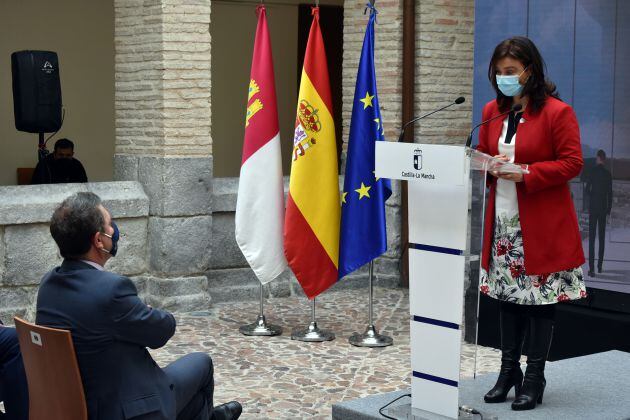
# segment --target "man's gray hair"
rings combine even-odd
[[[79,192],[65,199],[55,210],[51,218],[50,229],[51,234],[58,246],[62,257],[70,259],[77,259],[84,255],[90,250],[92,237],[97,232],[103,232],[105,220],[102,213],[98,207],[101,203],[101,199],[96,194],[89,192]]]

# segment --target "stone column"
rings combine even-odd
[[[145,281],[149,300],[168,309],[190,310],[207,308],[209,299],[205,274],[210,265],[212,232],[212,144],[210,132],[211,125],[210,18],[210,0],[115,0],[115,81],[116,141],[114,161],[114,176],[116,180],[137,180],[142,184],[149,198],[149,269]]]

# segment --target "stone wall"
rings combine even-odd
[[[13,316],[18,316],[33,320],[37,291],[40,281],[44,274],[61,262],[57,247],[49,232],[49,223],[53,210],[67,197],[79,191],[90,191],[99,195],[116,220],[121,230],[119,254],[108,263],[108,269],[132,277],[142,276],[147,271],[148,235],[148,217],[149,201],[140,184],[135,182],[99,183],[25,186],[17,187],[0,187],[0,318],[5,322],[11,322]],[[138,290],[144,295],[152,294],[143,278],[137,278]]]
[[[422,121],[416,129],[416,141],[424,143],[464,144],[471,127],[472,118],[474,18],[474,0],[422,0],[416,3],[416,115],[424,114],[449,103],[459,96],[465,96],[466,102],[439,113]]]
[[[148,229],[148,268],[142,279],[152,287],[151,296],[156,304],[181,310],[205,308],[209,301],[206,276],[212,255],[212,177],[211,106],[210,99],[211,77],[210,0],[115,0],[116,149],[114,160],[114,179],[122,181],[139,181],[149,198]]]
[[[474,28],[474,0],[420,0],[415,3],[415,32],[416,53],[415,88],[415,115],[422,115],[449,103],[459,96],[465,96],[466,102],[421,121],[415,128],[415,143],[463,144],[471,127],[472,113],[472,83]],[[379,98],[386,138],[395,141],[402,123],[402,41],[403,1],[378,1],[376,5],[378,12],[375,30],[375,61]],[[348,139],[350,119],[357,69],[367,18],[363,13],[365,2],[356,0],[346,0],[344,14],[343,126],[344,142]],[[376,260],[377,273],[400,273],[400,239],[401,225],[399,183],[394,184],[395,192],[387,203],[388,251],[384,256]],[[475,319],[476,310],[477,286],[474,280],[478,278],[478,260],[474,256],[469,259],[466,274],[465,319]],[[474,329],[466,322],[466,330],[469,335]],[[480,232],[470,231],[469,236],[477,237]],[[472,223],[479,222],[473,218]]]
[[[422,0],[416,2],[416,59],[415,114],[420,115],[444,105],[461,95],[467,99],[464,104],[423,121],[416,130],[415,142],[434,143],[464,143],[471,126],[472,110],[472,89],[474,6],[473,0]],[[375,30],[375,63],[379,98],[386,140],[396,140],[401,126],[402,110],[402,41],[403,1],[378,1],[376,5],[378,12]],[[364,15],[365,1],[345,0],[344,5],[343,107],[343,128],[344,150],[346,150],[358,64],[368,17]],[[400,184],[394,181],[394,193],[387,203],[388,250],[386,254],[375,261],[376,273],[382,276],[400,272]],[[358,275],[365,276],[365,268]]]
[[[237,179],[213,179],[210,88],[211,42],[209,31],[211,0],[115,0],[115,114],[116,138],[114,162],[114,179],[125,182],[56,186],[3,187],[0,193],[0,318],[16,314],[31,318],[38,282],[43,274],[60,261],[46,225],[55,205],[74,191],[91,190],[102,196],[122,227],[121,253],[107,268],[133,277],[148,302],[171,309],[187,310],[207,308],[211,296],[217,301],[258,297],[258,283],[236,245],[233,233]],[[429,111],[460,95],[466,96],[467,104],[425,121],[417,131],[416,141],[457,143],[465,139],[471,120],[473,19],[473,0],[421,0],[416,6],[417,52],[416,113]],[[386,139],[396,139],[401,122],[402,64],[402,1],[386,0],[378,3],[375,56],[381,109]],[[344,2],[343,138],[347,139],[359,56],[367,21],[364,1],[348,0]],[[399,284],[400,262],[400,205],[399,184],[394,183],[394,194],[387,204],[388,252],[374,262],[377,284],[391,287]],[[289,271],[268,287],[267,293],[276,296],[302,293]],[[367,271],[365,266],[334,287],[359,287],[365,285]]]
[[[238,186],[238,178],[219,178],[214,180],[212,246],[211,269],[207,272],[208,282],[208,289],[213,302],[233,300],[256,299],[259,295],[259,282],[244,258],[236,242],[234,232],[235,228],[234,219]],[[294,295],[304,296],[302,289],[289,269],[264,288],[265,295],[274,297]],[[394,267],[386,266],[392,258],[379,258],[375,264],[375,285],[383,287],[397,287],[399,282],[398,260],[393,260]],[[333,286],[330,290],[365,287],[367,277],[365,268],[355,275],[345,278]],[[288,190],[288,177],[285,177],[285,195]]]
[[[427,143],[450,143],[465,142],[471,124],[472,114],[472,90],[474,11],[474,0],[422,0],[416,2],[416,54],[415,113],[419,115],[435,109],[460,96],[467,98],[465,103],[424,120],[416,130],[416,141]],[[375,30],[375,61],[380,103],[386,139],[397,139],[401,123],[402,67],[402,1],[378,1],[376,5],[378,12]],[[347,142],[357,68],[368,16],[363,14],[366,2],[357,0],[347,0],[344,4],[343,136]]]
[[[155,0],[148,5],[139,0],[116,0],[116,82],[117,139],[115,162],[115,178],[119,180],[137,180],[142,184],[150,200],[149,221],[149,271],[156,279],[172,279],[182,287],[188,281],[197,283],[202,269],[208,269],[210,294],[216,299],[257,296],[258,285],[234,241],[233,216],[237,181],[233,179],[213,179],[210,131],[210,0]],[[430,142],[459,142],[470,128],[472,84],[473,0],[422,0],[416,7],[417,55],[416,111],[426,111],[460,95],[466,96],[468,102],[457,110],[445,113],[417,131],[419,139]],[[376,70],[379,83],[379,97],[386,138],[395,139],[400,126],[402,82],[402,2],[389,0],[376,3],[379,11],[376,29]],[[364,15],[365,1],[347,0],[344,4],[343,109],[343,138],[347,140],[358,62],[368,16]],[[400,279],[400,207],[399,184],[394,183],[394,194],[387,203],[388,235],[388,252],[375,262],[376,281],[394,285]],[[283,294],[296,292],[291,276],[273,282],[274,293]],[[188,255],[179,255],[179,244],[187,242],[193,229],[201,238]],[[367,270],[365,266],[345,281],[346,285],[364,285]]]
[[[402,1],[378,1],[376,5],[378,12],[375,30],[375,60],[378,94],[386,140],[398,138],[399,123],[401,118],[402,67]],[[342,117],[343,121],[343,146],[342,159],[345,160],[358,66],[368,18],[368,14],[364,14],[366,1],[346,0],[344,6],[343,97]],[[394,192],[386,204],[388,243],[388,252],[375,260],[375,273],[377,281],[395,283],[399,281],[400,273],[400,184],[394,180],[393,185]],[[358,282],[364,281],[367,275],[367,265],[349,275],[348,280]]]
[[[209,30],[210,18],[210,0],[115,0],[115,59],[116,155],[166,156],[208,156],[212,153],[210,131],[210,88],[211,42]]]
[[[238,178],[216,179],[212,200],[212,223],[208,226],[200,215],[181,218],[157,218],[151,216],[151,207],[168,208],[172,205],[172,197],[161,197],[159,203],[153,204],[140,182],[120,182],[0,187],[0,319],[9,324],[15,315],[33,321],[38,286],[44,274],[62,262],[57,247],[49,232],[49,222],[53,211],[65,198],[79,191],[91,191],[100,196],[120,228],[121,236],[118,256],[109,260],[106,269],[133,278],[142,299],[154,306],[178,311],[207,310],[211,302],[257,299],[259,295],[259,282],[245,260],[236,243],[234,233],[234,216],[238,183]],[[304,295],[301,288],[290,271],[286,270],[280,277],[265,287],[265,296]],[[397,287],[399,274],[377,269],[376,284],[385,287]],[[337,283],[333,289],[362,287],[366,285],[365,276],[355,276]]]

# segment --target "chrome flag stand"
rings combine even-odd
[[[252,336],[274,336],[282,334],[282,328],[279,326],[267,323],[264,315],[263,308],[264,295],[262,282],[260,285],[260,312],[255,322],[251,324],[243,325],[238,329],[243,335]]]
[[[349,343],[352,345],[362,347],[383,347],[393,345],[393,340],[391,337],[379,334],[373,323],[373,260],[369,264],[369,320],[367,328],[363,334],[355,333],[349,338]]]
[[[315,298],[313,298],[312,303],[311,322],[306,329],[296,329],[292,332],[291,339],[300,341],[309,342],[318,342],[329,341],[335,339],[335,335],[333,332],[319,329],[316,321],[315,314]]]

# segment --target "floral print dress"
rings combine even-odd
[[[535,275],[526,275],[524,263],[525,259],[515,182],[498,179],[495,196],[495,216],[494,237],[492,243],[489,270],[481,269],[480,292],[494,298],[513,303],[527,305],[536,305],[551,304],[563,301],[579,299],[586,297],[586,290],[583,278],[583,272],[581,267],[553,273],[543,273]],[[508,120],[511,116],[504,121],[503,130],[499,142],[499,153],[506,155],[513,161],[516,139],[516,134],[506,143]]]

